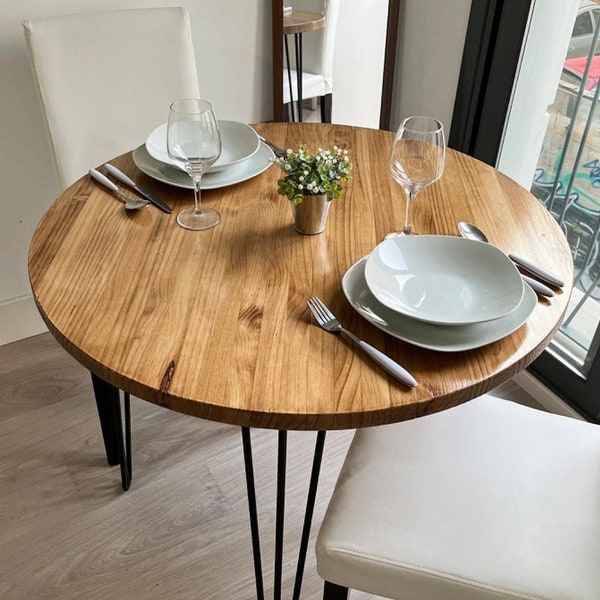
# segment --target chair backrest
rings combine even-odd
[[[110,11],[69,15],[24,21],[23,26],[61,186],[66,187],[83,175],[92,167],[143,143],[153,129],[167,120],[170,103],[176,98],[199,97],[198,78],[188,16],[184,8],[170,7]]]
[[[325,13],[326,18],[325,25],[323,29],[312,32],[303,36],[303,71],[320,75],[324,78],[326,85],[326,93],[333,93],[333,69],[335,42],[340,8],[340,0],[296,0],[293,4],[294,9]]]

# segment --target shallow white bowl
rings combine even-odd
[[[233,121],[219,121],[222,148],[221,155],[207,171],[207,173],[219,172],[232,165],[247,159],[256,153],[259,149],[260,141],[257,134],[252,127],[244,123]],[[177,164],[169,158],[167,151],[167,123],[164,123],[151,132],[146,141],[146,148],[150,156],[163,163],[179,168]]]
[[[510,334],[524,324],[537,305],[537,296],[529,286],[525,285],[522,301],[516,309],[504,317],[486,322],[464,325],[448,326],[429,323],[405,316],[384,306],[372,295],[364,279],[364,271],[367,258],[363,258],[349,268],[342,280],[343,290],[349,302],[358,313],[372,324],[391,336],[420,347],[441,352],[465,352],[489,344]]]
[[[426,322],[447,325],[463,325],[494,320],[508,315],[520,304],[523,294],[523,283],[519,271],[505,254],[490,244],[451,236],[414,235],[389,238],[378,245],[368,257],[365,267],[365,280],[374,297],[385,306],[402,314]]]

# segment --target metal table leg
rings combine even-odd
[[[119,464],[120,466],[122,487],[125,491],[129,489],[132,481],[131,430],[130,397],[128,393],[124,392],[124,407],[125,431],[123,431],[123,422],[121,409],[120,390],[92,373],[92,381],[102,432],[108,464],[112,466]]]
[[[303,72],[302,49],[302,33],[295,33],[294,36],[295,56],[296,62],[297,84],[297,106],[298,122],[303,122],[303,112],[302,108],[303,98]],[[285,55],[288,75],[288,81],[290,93],[291,119],[293,123],[295,121],[294,104],[291,75],[287,34],[284,38]]]
[[[274,600],[281,600],[285,498],[287,450],[287,431],[279,431],[278,439],[277,485],[274,575]],[[242,437],[250,519],[257,599],[264,600],[264,590],[259,531],[250,430],[246,427],[242,427]],[[293,600],[299,600],[311,526],[323,452],[326,432],[320,430],[317,435],[310,480],[294,585]]]
[[[290,110],[291,112],[290,117],[292,122],[296,121],[295,120],[294,104],[293,95],[291,74],[291,68],[289,56],[289,50],[287,36],[286,34],[284,37],[284,44],[286,61],[287,69],[288,81],[290,96]]]
[[[303,109],[302,105],[303,101],[303,92],[302,88],[303,78],[302,44],[302,33],[294,34],[295,42],[296,65],[297,77],[297,100],[298,122],[303,122]]]

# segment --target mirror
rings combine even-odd
[[[353,70],[354,65],[349,59],[347,68],[343,63],[344,71],[336,88],[351,86],[360,89],[372,91],[375,103],[379,106],[371,106],[370,111],[378,111],[378,125],[380,129],[389,129],[393,87],[400,0],[380,0],[379,2],[367,3],[368,16],[376,19],[375,26],[353,31],[348,35],[348,15],[339,19],[337,29],[336,52],[344,52],[343,43],[350,44],[359,50],[361,59],[371,61],[371,65],[364,63],[367,72],[375,77],[375,83],[366,84],[360,80],[360,69]],[[274,121],[289,121],[288,111],[283,101],[284,96],[283,75],[286,65],[284,43],[284,17],[283,12],[284,0],[272,0],[273,111]],[[379,48],[370,55],[361,50],[365,47],[370,49],[374,46],[362,38],[370,35],[378,36],[375,45]],[[351,18],[360,21],[357,11],[349,7],[346,0],[344,10],[352,12]],[[362,123],[349,122],[352,118],[351,113],[345,112],[341,122],[361,125]],[[288,34],[289,52],[294,53],[294,36]],[[336,96],[334,92],[333,97],[333,122],[336,122]],[[311,43],[307,33],[302,42],[305,49]],[[295,5],[294,0],[289,0],[286,4]],[[367,125],[376,127],[377,123]],[[341,74],[337,71],[336,78]],[[380,14],[374,14],[378,9]]]

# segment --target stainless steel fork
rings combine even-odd
[[[415,387],[417,383],[416,379],[405,369],[386,355],[377,349],[344,328],[333,314],[323,302],[318,297],[312,297],[307,302],[308,306],[317,323],[325,330],[332,333],[343,333],[363,350],[378,364],[389,373],[403,383],[411,387]]]
[[[259,135],[259,139],[265,144],[269,146],[273,151],[276,157],[279,158],[286,156],[287,152],[283,149],[277,146],[262,136]]]

